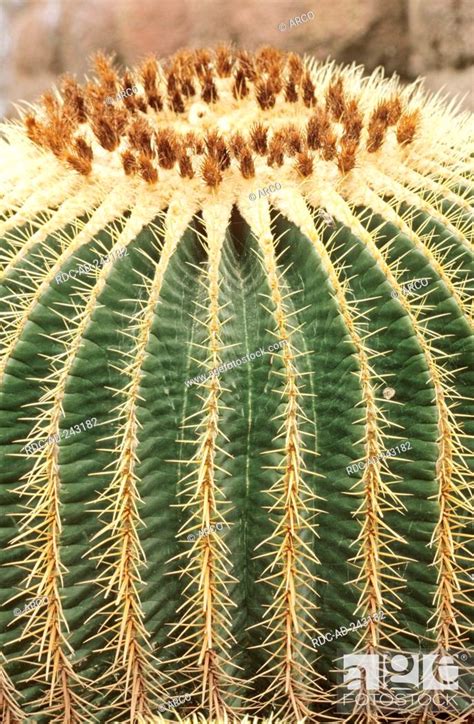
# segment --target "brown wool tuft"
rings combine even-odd
[[[378,121],[386,127],[396,124],[401,116],[402,108],[400,99],[397,97],[380,102],[373,112],[373,113],[369,122],[369,128],[371,122],[375,122]]]
[[[211,59],[211,55],[209,51],[205,49],[195,51],[194,57],[194,65],[195,71],[198,76],[201,80],[205,77],[210,73]]]
[[[197,136],[194,132],[190,131],[184,137],[184,146],[190,149],[193,153],[200,154],[204,153],[205,149],[205,145],[202,139]]]
[[[49,148],[59,159],[71,141],[73,132],[77,123],[73,117],[67,113],[50,91],[42,95],[42,101],[47,117],[47,123],[37,126],[42,129],[42,137],[41,144]]]
[[[231,73],[234,62],[233,54],[229,47],[224,45],[221,45],[216,48],[215,54],[216,56],[216,66],[217,74],[221,77],[229,77]]]
[[[358,144],[358,140],[351,139],[345,142],[343,142],[341,150],[337,157],[337,164],[341,173],[345,174],[354,168],[356,161],[356,155]]]
[[[315,87],[310,77],[310,75],[308,72],[304,74],[303,79],[301,84],[303,95],[303,101],[306,107],[310,108],[316,105],[315,91]]]
[[[70,76],[65,76],[62,82],[61,89],[64,100],[64,110],[69,115],[79,124],[87,121],[87,112],[84,94],[78,83]]]
[[[156,94],[158,91],[157,81],[158,77],[158,67],[155,59],[152,56],[145,59],[140,68],[140,74],[147,97],[150,95]]]
[[[90,174],[92,167],[91,163],[86,161],[80,157],[72,153],[67,153],[64,157],[69,166],[70,166],[79,173],[86,176]]]
[[[251,178],[255,176],[255,168],[254,163],[250,149],[247,147],[245,147],[242,152],[240,156],[240,169],[242,174],[245,179]]]
[[[303,151],[304,140],[301,133],[299,131],[293,124],[290,124],[285,127],[281,129],[284,134],[286,142],[286,148],[288,155],[293,156]]]
[[[108,151],[112,151],[116,149],[119,144],[120,140],[119,136],[114,127],[113,122],[111,117],[106,118],[105,116],[95,115],[92,120],[92,129],[98,141],[103,148]]]
[[[296,157],[296,168],[299,174],[304,177],[307,177],[311,175],[313,171],[313,160],[309,153],[306,151],[302,153],[298,153]]]
[[[222,174],[217,161],[215,158],[209,155],[206,155],[203,162],[201,171],[202,177],[207,185],[211,188],[215,189],[221,183],[222,179]]]
[[[181,85],[181,91],[184,97],[189,98],[195,95],[196,91],[190,76],[186,76],[182,78]]]
[[[356,146],[360,140],[361,133],[363,126],[363,117],[358,107],[358,103],[354,98],[346,103],[343,115],[341,119],[345,129],[343,139],[346,141],[356,142]]]
[[[395,96],[387,102],[388,108],[388,116],[387,120],[389,125],[395,125],[399,120],[401,116],[402,112],[402,104],[400,98],[397,96]]]
[[[91,82],[87,82],[84,89],[84,94],[86,109],[88,116],[95,116],[101,114],[108,98],[112,96],[112,94],[108,94],[103,87]]]
[[[169,70],[166,79],[167,91],[169,96],[173,96],[174,92],[178,90],[178,80],[176,72],[173,70]]]
[[[185,49],[183,49],[176,52],[168,61],[168,70],[175,72],[177,76],[181,78],[185,76],[190,77],[194,76],[195,72],[195,67],[194,63],[195,59],[195,52]]]
[[[257,75],[255,67],[254,58],[246,51],[242,50],[237,52],[238,64],[239,69],[241,69],[244,74],[246,79],[254,83],[257,78]]]
[[[283,80],[281,74],[280,68],[273,67],[269,72],[269,82],[273,92],[275,96],[279,94],[283,87]]]
[[[132,113],[136,113],[136,110],[141,110],[138,97],[134,94],[130,95],[124,94],[122,100],[127,109]],[[124,75],[122,83],[120,85],[120,90],[125,92],[128,88],[132,88],[134,85],[134,81],[132,76],[127,70]],[[146,111],[146,103],[145,105],[145,113]]]
[[[255,123],[250,130],[250,135],[252,147],[255,152],[260,155],[265,155],[268,149],[267,142],[268,128],[261,123]]]
[[[181,114],[185,112],[185,107],[183,99],[180,91],[176,89],[173,93],[170,98],[170,105],[172,110],[176,113]]]
[[[147,113],[147,103],[143,97],[139,95],[135,95],[135,104],[137,109],[143,113]]]
[[[154,155],[154,151],[152,147],[152,141],[153,133],[152,129],[148,123],[144,118],[138,118],[130,125],[128,132],[128,137],[131,147],[147,158],[152,158]]]
[[[276,99],[273,87],[272,81],[269,79],[257,82],[255,88],[256,95],[256,99],[258,103],[262,110],[268,110],[274,107]]]
[[[322,130],[321,115],[320,111],[316,111],[310,118],[307,125],[307,144],[310,149],[315,150],[321,147],[321,136]]]
[[[107,56],[101,52],[97,52],[93,57],[93,63],[106,95],[115,95],[118,83],[118,75],[113,66],[114,56]]]
[[[206,138],[206,145],[209,156],[213,157],[217,162],[221,170],[224,170],[230,166],[231,161],[228,149],[224,139],[215,131],[211,131]]]
[[[120,108],[113,108],[111,116],[113,125],[115,129],[117,135],[120,143],[120,138],[125,132],[130,120],[129,116],[127,113],[126,109]]]
[[[93,151],[90,145],[86,141],[83,137],[78,137],[75,141],[74,147],[78,155],[85,160],[92,161],[93,157]]]
[[[340,121],[345,111],[345,97],[342,77],[338,79],[338,80],[330,84],[326,94],[326,107],[328,112],[332,115],[335,120]]]
[[[286,82],[285,91],[285,98],[286,102],[292,103],[296,103],[298,100],[298,94],[295,83],[292,79]]]
[[[158,172],[152,163],[149,158],[142,154],[139,157],[138,162],[139,174],[147,183],[152,184],[156,183],[158,179]]]
[[[244,71],[240,67],[235,74],[235,78],[232,90],[234,98],[238,100],[240,98],[246,97],[249,92]]]
[[[80,137],[75,140],[73,151],[74,152],[66,154],[66,160],[70,166],[83,175],[87,175],[91,173],[92,169],[93,152],[90,146],[84,138]]]
[[[366,147],[368,152],[371,153],[378,151],[383,144],[387,126],[386,122],[376,117],[370,121],[368,129],[368,137]]]
[[[273,136],[269,144],[269,153],[267,158],[267,162],[269,166],[275,166],[279,167],[283,165],[284,160],[285,140],[284,134],[280,131],[277,131]]]
[[[179,164],[179,172],[182,177],[192,179],[194,176],[194,171],[192,165],[191,159],[186,152],[186,148],[184,144],[181,147],[180,152],[178,164]]]
[[[171,169],[178,159],[180,152],[180,144],[176,133],[170,128],[160,130],[155,133],[156,145],[158,156],[158,160],[159,166],[165,169]]]
[[[255,56],[255,62],[257,73],[267,73],[270,75],[280,72],[284,61],[284,57],[282,51],[276,49],[271,46],[264,46],[258,50]]]
[[[28,138],[36,144],[40,146],[44,146],[44,126],[38,123],[36,116],[32,113],[28,113],[24,118],[24,121]]]
[[[139,169],[138,163],[134,154],[129,150],[125,150],[121,155],[122,163],[124,171],[127,176],[132,175],[138,173]]]
[[[208,103],[212,103],[216,102],[219,98],[216,86],[212,77],[210,72],[206,74],[203,80],[203,85],[201,93],[201,97],[204,102]]]
[[[321,151],[323,159],[327,161],[333,160],[336,155],[336,149],[337,137],[333,129],[329,126],[323,131],[322,138]]]
[[[290,80],[294,83],[298,83],[300,81],[303,74],[303,65],[302,61],[300,57],[294,53],[290,53],[287,58],[287,62],[289,69],[289,76]]]
[[[159,112],[163,110],[163,102],[162,97],[158,94],[154,95],[150,93],[147,97],[148,103],[149,105],[154,111]]]
[[[420,119],[420,112],[418,109],[411,112],[405,112],[401,117],[398,123],[397,130],[397,140],[402,145],[411,143],[413,141]]]
[[[307,141],[309,148],[315,150],[323,147],[324,143],[327,142],[328,135],[331,131],[331,123],[327,113],[324,109],[317,109],[308,122],[307,131]]]
[[[231,151],[235,158],[240,159],[241,154],[246,146],[246,142],[241,134],[237,132],[231,138],[229,144]]]

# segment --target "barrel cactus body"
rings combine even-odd
[[[396,79],[264,48],[254,54],[221,47],[215,50],[183,51],[161,65],[153,58],[122,74],[101,54],[95,60],[97,75],[83,87],[70,77],[15,121],[1,125],[0,214],[0,406],[2,603],[0,703],[4,722],[156,722],[164,720],[309,722],[468,721],[469,593],[472,589],[470,480],[473,366],[472,119],[415,84],[402,89]],[[348,686],[346,655],[380,661],[424,660],[431,653],[433,678],[411,702],[394,698],[388,682],[372,687],[366,664],[351,669],[356,685]],[[457,689],[446,673],[446,657],[455,662]]]

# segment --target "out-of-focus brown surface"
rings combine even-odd
[[[474,109],[474,3],[470,0],[313,0],[307,2],[278,0],[263,3],[258,0],[239,0],[233,3],[222,0],[0,0],[0,114],[15,115],[12,101],[33,100],[53,84],[58,76],[66,71],[76,73],[81,81],[89,66],[88,59],[95,50],[114,51],[120,64],[131,65],[151,52],[162,58],[185,45],[194,47],[228,41],[250,49],[266,44],[313,55],[321,59],[331,56],[339,61],[363,63],[369,71],[381,64],[390,73],[397,71],[404,81],[421,75],[426,77],[428,87],[435,90],[443,86],[453,95],[469,93],[462,107]],[[293,19],[311,11],[315,18],[299,23]]]

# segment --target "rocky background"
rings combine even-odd
[[[303,2],[280,0],[242,0],[232,3],[227,0],[0,0],[0,115],[15,115],[13,100],[34,100],[65,71],[76,73],[81,80],[88,67],[88,57],[97,49],[115,53],[119,63],[131,65],[151,52],[163,57],[185,45],[194,47],[228,41],[252,49],[262,44],[272,44],[283,49],[310,53],[322,59],[329,55],[339,61],[362,63],[370,70],[382,64],[388,73],[396,71],[406,81],[422,75],[430,89],[437,90],[444,86],[452,94],[467,95],[462,106],[474,110],[474,0],[308,0]],[[313,10],[314,19],[290,27],[290,19]]]

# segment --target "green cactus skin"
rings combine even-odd
[[[70,79],[19,122],[3,124],[0,129],[0,477],[2,572],[0,702],[3,723],[200,721],[219,722],[454,721],[437,693],[408,712],[378,703],[357,703],[341,714],[343,653],[380,654],[404,651],[462,655],[468,648],[472,579],[472,509],[469,491],[473,433],[472,236],[473,119],[437,97],[427,97],[418,84],[402,90],[393,79],[288,56],[267,48],[252,56],[221,48],[177,55],[164,69],[152,60],[120,77],[102,55],[95,60],[99,78],[83,90]],[[469,699],[463,683],[455,697],[456,722],[469,722]],[[102,102],[132,84],[139,92],[114,104]],[[348,632],[322,644],[322,636],[342,629]],[[190,131],[205,140],[175,140]],[[152,137],[146,126],[173,131]],[[221,132],[224,145],[204,134]]]

